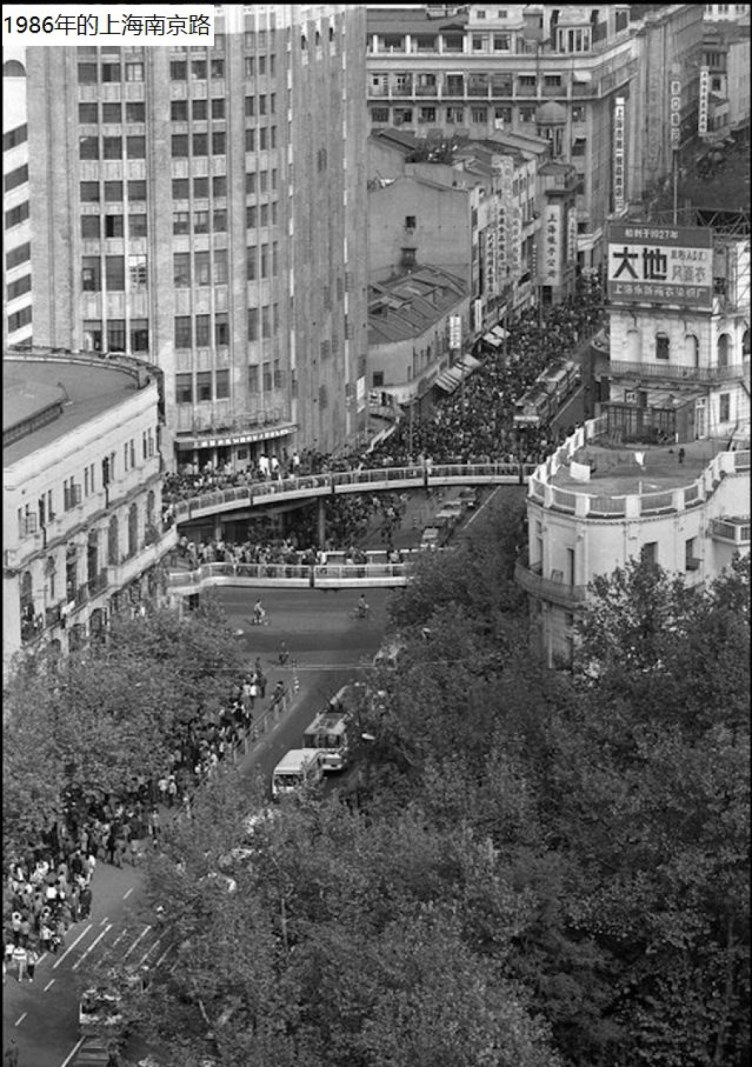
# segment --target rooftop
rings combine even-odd
[[[452,16],[437,18],[429,17],[425,8],[402,9],[396,6],[381,8],[367,8],[367,33],[372,34],[435,34],[446,31],[462,32],[466,27],[469,14],[461,12]]]
[[[133,372],[91,356],[36,358],[32,355],[5,353],[3,382],[3,407],[4,467],[9,467],[29,455],[45,447],[111,408],[115,407],[140,388]]]
[[[726,441],[700,440],[680,445],[652,446],[648,445],[622,446],[611,447],[603,444],[590,442],[573,454],[572,461],[591,467],[590,481],[585,481],[571,477],[569,465],[562,464],[550,481],[555,486],[595,496],[619,496],[664,491],[681,488],[697,480],[711,461],[718,453],[726,450]],[[684,453],[683,462],[679,462],[680,447]],[[637,455],[643,456],[642,466],[637,461]]]
[[[440,320],[467,295],[467,287],[463,280],[441,268],[430,266],[418,267],[412,272],[382,283],[372,283],[369,288],[369,344],[374,345],[397,342],[418,336],[435,323]]]

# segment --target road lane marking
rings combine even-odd
[[[55,981],[53,977],[44,988],[43,991],[44,992],[48,991],[49,989]]]
[[[100,926],[104,926],[108,921],[108,917],[105,917],[101,920],[100,925]]]
[[[114,924],[109,924],[98,936],[85,951],[72,967],[72,970],[76,970],[101,939],[107,934]]]
[[[154,950],[158,947],[162,939],[161,935],[147,950],[139,961],[137,966],[141,967]]]
[[[125,954],[123,958],[123,962],[127,959],[130,954],[139,942],[148,932],[151,928],[151,925],[147,925],[143,931],[138,936]]]
[[[159,967],[169,953],[173,945],[169,944],[160,958],[156,961],[155,966],[154,964],[155,969]]]
[[[89,924],[79,936],[65,951],[56,961],[53,965],[53,969],[57,969],[66,957],[86,935],[92,928],[93,924]]]
[[[24,1012],[19,1018],[13,1026],[18,1027],[27,1015],[29,1013],[25,1012]]]
[[[130,887],[126,892],[123,897],[123,900],[127,899],[129,895],[133,892],[134,887]]]
[[[83,1043],[84,1039],[82,1036],[77,1042],[69,1054],[60,1066],[61,1067],[67,1067],[68,1064],[79,1050]]]
[[[495,495],[499,492],[500,487],[496,487],[488,497],[481,505],[480,508],[476,509],[471,517],[465,525],[465,529],[471,525],[482,511],[491,501]]]
[[[41,965],[42,961],[47,957],[48,953],[44,951],[37,961],[37,966]]]
[[[120,933],[113,943],[113,948],[117,946],[122,939],[127,935],[127,928]]]

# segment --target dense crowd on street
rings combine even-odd
[[[270,457],[262,453],[254,467],[234,472],[229,464],[217,470],[210,463],[201,471],[194,463],[166,477],[163,492],[167,519],[174,516],[176,503],[208,492],[303,475],[386,466],[481,462],[538,463],[557,445],[556,436],[549,427],[519,431],[514,424],[515,403],[547,367],[560,358],[574,354],[578,345],[596,334],[603,320],[601,287],[594,279],[581,279],[577,295],[541,313],[537,308],[528,309],[506,325],[508,333],[503,351],[482,356],[481,365],[454,394],[437,401],[430,412],[421,418],[401,418],[393,432],[371,449],[360,449],[335,457],[310,449],[289,454],[287,449]],[[352,539],[352,524],[343,532],[345,541]]]

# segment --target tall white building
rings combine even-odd
[[[3,205],[4,227],[3,254],[3,344],[16,344],[28,341],[32,334],[32,295],[28,128],[27,124],[25,47],[3,44]]]

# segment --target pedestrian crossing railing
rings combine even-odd
[[[535,464],[503,463],[460,464],[419,465],[336,472],[253,482],[245,486],[205,493],[173,504],[173,518],[178,524],[247,507],[254,507],[324,496],[369,491],[397,490],[447,485],[490,484],[525,484],[535,469]]]

